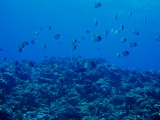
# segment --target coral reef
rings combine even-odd
[[[104,120],[159,120],[160,118],[160,72],[152,70],[146,71],[137,70],[137,69],[132,70],[119,68],[114,65],[108,64],[105,60],[93,59],[97,67],[90,69],[89,68],[81,69],[79,68],[84,68],[84,60],[74,58],[72,59],[58,57],[60,58],[52,58],[36,64],[32,67],[26,67],[25,63],[22,61],[19,65],[15,67],[9,63],[5,63],[5,71],[0,73],[0,119],[5,120],[29,120],[27,119],[37,120]],[[75,65],[78,59],[79,66]],[[53,63],[57,65],[57,67],[53,67]],[[2,62],[1,64],[2,68],[3,66]],[[17,71],[15,75],[15,70]]]

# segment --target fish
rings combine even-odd
[[[139,31],[135,30],[131,32],[135,35],[139,35]]]
[[[120,31],[120,30],[113,28],[111,30],[111,34],[113,34],[114,35],[119,33]]]
[[[53,64],[52,66],[51,64],[52,69],[57,69],[58,67],[58,65],[57,64]]]
[[[35,34],[38,35],[39,35],[39,31],[36,31]]]
[[[144,23],[146,23],[146,19],[144,19]]]
[[[160,41],[160,35],[155,38],[157,39],[155,40]]]
[[[95,2],[94,4],[94,8],[98,8],[101,7],[101,3],[99,2]]]
[[[103,39],[102,38],[100,35],[96,34],[92,37],[92,40],[95,42],[99,42]]]
[[[58,40],[60,38],[60,34],[56,34],[54,37],[55,40]]]
[[[18,48],[22,48],[23,50],[23,48],[28,46],[29,44],[29,42],[25,41],[24,41],[18,45]]]
[[[45,50],[46,49],[46,45],[42,45],[42,50]]]
[[[35,38],[31,40],[31,44],[33,44],[37,43],[37,39]]]
[[[24,41],[23,42],[19,44],[17,49],[20,54],[23,50],[25,46],[26,48],[29,44],[29,42],[25,41]]]
[[[87,71],[87,69],[85,68],[80,68],[73,71],[77,73],[83,72],[82,73]]]
[[[2,51],[2,48],[0,48],[0,51]]]
[[[124,29],[124,25],[122,23],[120,29],[121,30],[123,30]]]
[[[17,76],[19,74],[18,71],[14,70],[13,69],[12,74],[13,76]]]
[[[128,16],[131,17],[132,16],[132,12],[130,12]]]
[[[40,30],[41,32],[43,28],[43,27],[41,25]]]
[[[116,21],[118,18],[118,14],[116,12],[115,17]]]
[[[85,62],[85,67],[87,68],[91,68],[91,69],[96,67],[96,64],[91,60],[89,60]]]
[[[18,48],[18,52],[21,53],[23,49],[24,48],[19,47],[21,48]]]
[[[18,64],[19,66],[19,61],[15,60],[14,64],[17,66]]]
[[[121,57],[121,53],[117,53],[116,55],[117,57]]]
[[[2,59],[5,61],[6,61],[7,57],[6,59],[6,55],[5,57],[4,55]]]
[[[57,83],[59,84],[63,84],[64,82],[63,78],[61,77],[57,79]]]
[[[25,64],[29,67],[34,67],[34,66],[33,62],[29,61]]]
[[[96,19],[94,22],[95,27],[96,25],[97,27],[98,22]]]
[[[99,108],[95,108],[93,111],[93,113],[97,116],[99,116],[100,112]]]
[[[125,57],[129,55],[130,53],[127,51],[123,51],[121,54],[122,57]]]
[[[78,46],[73,44],[72,47],[72,51],[75,51],[77,47]]]
[[[29,42],[25,41],[24,41],[18,45],[18,49],[22,48],[20,49],[23,50],[25,46],[26,48],[29,44]]]
[[[15,66],[19,65],[19,62],[18,61],[13,59],[11,62],[15,65],[17,65]]]
[[[118,34],[120,31],[117,29],[116,29],[113,34]]]
[[[22,48],[23,49],[25,47],[21,42],[18,46],[18,48]]]
[[[29,44],[29,42],[25,41],[24,41],[21,43],[25,46],[23,47],[27,47]]]
[[[111,30],[111,34],[113,34],[115,32],[115,28],[112,28]]]
[[[124,37],[123,36],[120,40],[121,44],[122,43],[126,42],[126,38]]]
[[[136,47],[137,45],[137,43],[133,42],[131,42],[127,45],[130,47]]]
[[[71,41],[72,44],[76,44],[78,41],[77,39],[73,38]]]
[[[48,27],[48,28],[50,31],[52,27],[51,26],[50,24]]]
[[[108,33],[107,29],[104,34],[106,39],[107,39]]]
[[[90,30],[86,30],[86,33],[89,34],[92,32]]]

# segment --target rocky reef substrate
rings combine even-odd
[[[136,69],[119,68],[115,65],[108,64],[105,60],[101,59],[93,59],[96,66],[95,68],[84,68],[85,60],[74,58],[61,57],[55,58],[55,57],[44,61],[40,63],[34,63],[34,66],[26,66],[25,60],[21,61],[19,65],[14,65],[9,62],[1,63],[1,67],[0,80],[0,119],[3,120],[160,120],[160,71],[148,70],[150,71],[143,71]]]

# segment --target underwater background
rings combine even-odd
[[[39,62],[44,60],[44,56],[48,56],[48,58],[55,56],[73,56],[80,55],[84,58],[97,58],[99,57],[104,58],[111,64],[115,64],[120,67],[135,68],[145,70],[151,69],[158,70],[160,66],[159,63],[159,48],[160,42],[155,39],[159,35],[160,17],[158,10],[159,6],[159,0],[152,1],[148,0],[129,0],[131,1],[121,0],[120,2],[115,0],[104,0],[100,1],[102,5],[98,8],[94,8],[93,4],[97,1],[89,0],[87,1],[83,0],[79,1],[69,0],[70,1],[62,0],[25,0],[21,1],[17,0],[8,0],[6,1],[2,0],[0,6],[0,38],[2,51],[0,57],[6,56],[8,60],[16,59],[19,60],[25,59],[32,60]],[[18,44],[25,40],[29,42],[36,37],[38,42],[34,45],[30,45],[21,53],[17,53],[17,48]],[[70,42],[72,38],[80,39],[80,43],[77,47],[76,51],[73,52],[71,48],[71,42]],[[110,32],[112,28],[119,28],[122,23],[125,27],[124,30],[117,35],[111,35]],[[124,58],[118,58],[115,53],[123,51],[127,49],[130,53],[130,55]],[[94,43],[92,40],[93,34],[100,34],[102,37],[102,41],[98,43]],[[129,48],[127,44],[133,41],[138,44],[136,48]],[[55,41],[53,36],[58,33],[61,35],[60,40]],[[139,37],[132,34],[132,30],[138,30],[140,33]],[[122,44],[120,42],[120,38],[125,36],[127,40],[126,43]],[[35,33],[42,25],[43,29],[37,37]],[[47,46],[46,50],[42,50],[42,46],[44,43]],[[106,40],[104,34],[107,29],[108,31],[108,35]],[[94,20],[98,20],[98,24],[96,27],[94,24]],[[51,31],[47,30],[49,25],[53,26],[52,27]],[[92,34],[86,34],[86,30],[90,30]],[[130,12],[134,13],[131,17],[127,17]],[[115,19],[115,14],[118,14],[118,20]],[[86,39],[81,40],[82,36]],[[97,48],[102,49],[97,51]],[[146,18],[146,24],[144,21]],[[62,44],[58,44],[61,41]]]
[[[1,0],[0,3],[0,90],[0,120],[160,120],[160,47],[160,14],[159,10],[160,4],[160,0],[101,0],[97,1],[93,0]]]

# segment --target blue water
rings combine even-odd
[[[0,53],[0,58],[6,56],[8,61],[13,59],[20,60],[25,59],[40,62],[44,60],[44,56],[48,56],[48,58],[55,56],[73,56],[80,55],[84,58],[96,58],[100,57],[104,58],[111,64],[115,64],[120,67],[135,68],[139,69],[146,70],[150,69],[159,70],[160,66],[160,41],[156,41],[156,36],[160,35],[160,12],[158,12],[160,4],[159,5],[160,0],[121,0],[119,3],[119,0],[99,0],[102,5],[100,8],[94,8],[93,4],[97,1],[89,0],[22,0],[0,0],[0,47],[2,50]],[[25,40],[29,42],[37,36],[38,41],[35,45],[30,45],[24,49],[22,53],[18,53],[17,48],[18,44]],[[71,44],[70,40],[74,37],[80,41],[75,52],[71,51]],[[112,28],[119,28],[122,23],[125,27],[123,31],[116,35],[111,35],[110,32]],[[118,58],[116,55],[117,52],[121,52],[127,49],[130,53],[130,55],[126,57]],[[100,34],[103,38],[101,42],[95,43],[91,40],[94,34]],[[135,48],[129,48],[128,45],[129,42],[135,42],[139,45]],[[61,35],[61,39],[57,40],[54,40],[54,35],[58,33]],[[43,25],[43,29],[38,36],[34,33]],[[139,36],[133,35],[132,32],[134,30],[138,30],[141,34]],[[120,43],[120,38],[125,36],[127,40],[126,43]],[[103,33],[107,30],[109,31],[107,39],[106,40]],[[42,45],[46,43],[47,47],[46,50],[42,50]],[[94,20],[98,20],[98,25],[94,27]],[[92,34],[86,34],[85,30],[90,30]],[[127,17],[130,12],[134,13],[131,17]],[[52,25],[52,29],[48,30],[48,25]],[[115,19],[116,12],[118,15],[118,20]],[[82,37],[86,38],[83,40],[79,39]],[[148,20],[144,23],[144,19]],[[100,52],[97,48],[101,48]],[[67,36],[70,39],[66,39]],[[61,44],[59,44],[61,40]]]

